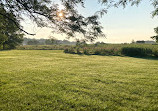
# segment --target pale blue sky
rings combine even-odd
[[[122,7],[118,8],[111,8],[110,11],[109,9],[107,14],[106,14],[100,19],[101,23],[104,28],[104,32],[106,35],[106,39],[105,39],[102,38],[97,41],[102,41],[110,43],[121,43],[130,42],[133,40],[152,40],[149,38],[155,34],[153,28],[157,27],[158,25],[158,17],[156,17],[152,18],[151,12],[154,10],[152,6],[149,1],[145,0],[138,6],[139,7],[133,6],[134,7],[128,6],[124,9]],[[100,10],[103,6],[97,3],[97,0],[86,0],[85,7],[87,8],[84,8],[78,7],[80,12],[85,15],[88,15],[86,16],[93,14],[98,10]],[[28,37],[35,38],[48,38],[49,35],[51,35],[51,30],[46,28],[39,29],[41,28],[35,28],[32,24],[28,25],[30,24],[23,23],[25,29],[31,32],[36,33],[36,36],[32,37],[30,36]],[[65,38],[61,35],[56,35],[55,34],[56,38],[63,39]]]

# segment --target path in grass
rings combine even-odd
[[[158,60],[150,60],[138,58],[125,57],[109,56],[82,56],[78,55],[64,54],[63,51],[41,51],[43,50],[35,51],[36,50],[28,51],[19,51],[16,50],[12,51],[1,51],[0,54],[0,110],[9,111],[35,110],[59,110],[69,110],[67,111],[76,110],[83,110],[87,111],[94,110],[124,110],[128,111],[133,110],[158,110]]]

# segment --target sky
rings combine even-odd
[[[128,6],[125,8],[121,7],[117,8],[112,8],[108,10],[108,13],[103,16],[100,20],[101,24],[104,28],[103,30],[106,36],[106,38],[101,38],[96,41],[98,41],[108,43],[130,43],[133,39],[134,41],[141,40],[152,40],[150,37],[154,35],[155,35],[154,30],[154,28],[158,26],[158,17],[156,17],[152,18],[152,14],[151,13],[154,9],[150,2],[149,1],[151,0],[143,0],[141,4],[140,3],[138,7],[136,6]],[[24,29],[31,33],[37,33],[35,34],[37,35],[33,36],[26,35],[26,37],[39,39],[42,38],[49,38],[50,35],[52,35],[58,39],[60,39],[62,40],[66,38],[62,35],[64,34],[53,34],[51,33],[51,29],[45,28],[40,28],[36,27],[36,25],[29,20],[26,21],[21,24],[24,26]],[[98,4],[97,0],[86,0],[85,5],[86,8],[83,8],[79,6],[78,9],[80,13],[85,15],[86,16],[92,15],[93,14],[98,10],[102,9],[104,6],[100,4]]]

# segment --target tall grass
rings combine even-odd
[[[158,57],[158,45],[144,44],[100,44],[94,45],[96,44],[91,44],[89,45],[83,45],[85,46],[80,45],[76,46],[70,45],[33,45],[19,46],[15,49],[22,50],[64,50],[65,53],[78,54],[93,55],[97,55],[110,56],[108,55],[117,56],[127,56],[138,57],[153,56]]]
[[[101,45],[89,45],[82,47],[84,46],[69,47],[65,48],[64,52],[67,53],[71,53],[90,55],[106,55],[119,56],[117,55],[130,56],[138,57],[153,56],[158,57],[158,45],[141,44],[103,44],[105,45],[99,44]]]

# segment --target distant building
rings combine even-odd
[[[141,41],[136,41],[136,43],[141,44],[156,44],[156,42],[154,41],[149,41],[139,40]]]
[[[145,41],[145,44],[156,44],[156,42],[154,41]]]

